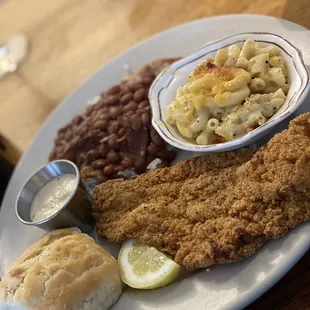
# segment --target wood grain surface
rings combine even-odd
[[[270,15],[286,19],[310,28],[310,0],[201,0],[56,0],[52,1],[40,0],[0,0],[0,41],[17,32],[23,32],[29,37],[31,44],[31,51],[27,60],[18,71],[0,81],[0,133],[11,139],[20,151],[25,151],[33,137],[50,112],[76,87],[99,67],[124,50],[151,35],[173,26],[199,18],[222,14],[241,13],[253,13]],[[309,268],[310,252],[278,283],[246,310],[274,309],[297,310],[310,309],[310,273]]]

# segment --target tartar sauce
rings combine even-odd
[[[65,174],[55,178],[50,181],[39,190],[34,199],[31,206],[30,213],[30,217],[32,221],[40,221],[45,219],[51,216],[61,209],[65,204],[68,200],[76,185],[76,176],[71,174]]]

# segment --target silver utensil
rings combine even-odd
[[[66,160],[58,160],[49,163],[40,169],[34,174],[29,179],[23,187],[18,196],[16,202],[16,214],[18,218],[23,224],[36,226],[48,231],[61,228],[76,227],[80,228],[83,232],[88,233],[92,231],[95,225],[95,221],[92,215],[91,208],[91,199],[81,185],[79,170],[75,164]],[[77,180],[76,185],[68,200],[60,210],[46,219],[35,222],[31,220],[30,213],[32,202],[35,196],[42,187],[54,178],[66,174],[72,174],[76,176]]]

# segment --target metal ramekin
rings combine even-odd
[[[66,160],[58,160],[49,163],[43,167],[39,169],[36,173],[32,175],[23,187],[17,198],[15,208],[18,219],[24,224],[38,227],[48,231],[61,228],[76,227],[80,228],[84,232],[88,233],[92,231],[95,225],[95,221],[92,215],[91,208],[91,200],[86,191],[82,188],[81,184],[79,171],[76,165],[70,161]],[[41,188],[51,180],[56,177],[63,175],[64,174],[72,174],[76,176],[77,180],[75,188],[72,192],[68,200],[61,209],[51,216],[44,220],[33,222],[30,217],[30,211],[32,202],[35,196]]]

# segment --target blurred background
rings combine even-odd
[[[125,0],[57,0],[51,1],[29,0],[25,1],[15,0],[0,0],[0,42],[5,40],[15,33],[25,33],[30,40],[30,49],[28,57],[17,71],[0,80],[0,132],[11,140],[21,152],[25,151],[37,131],[46,118],[59,103],[86,78],[109,60],[136,43],[160,31],[195,19],[208,17],[221,14],[244,13],[264,14],[283,18],[310,28],[310,0],[258,0],[254,1],[242,0]]]

